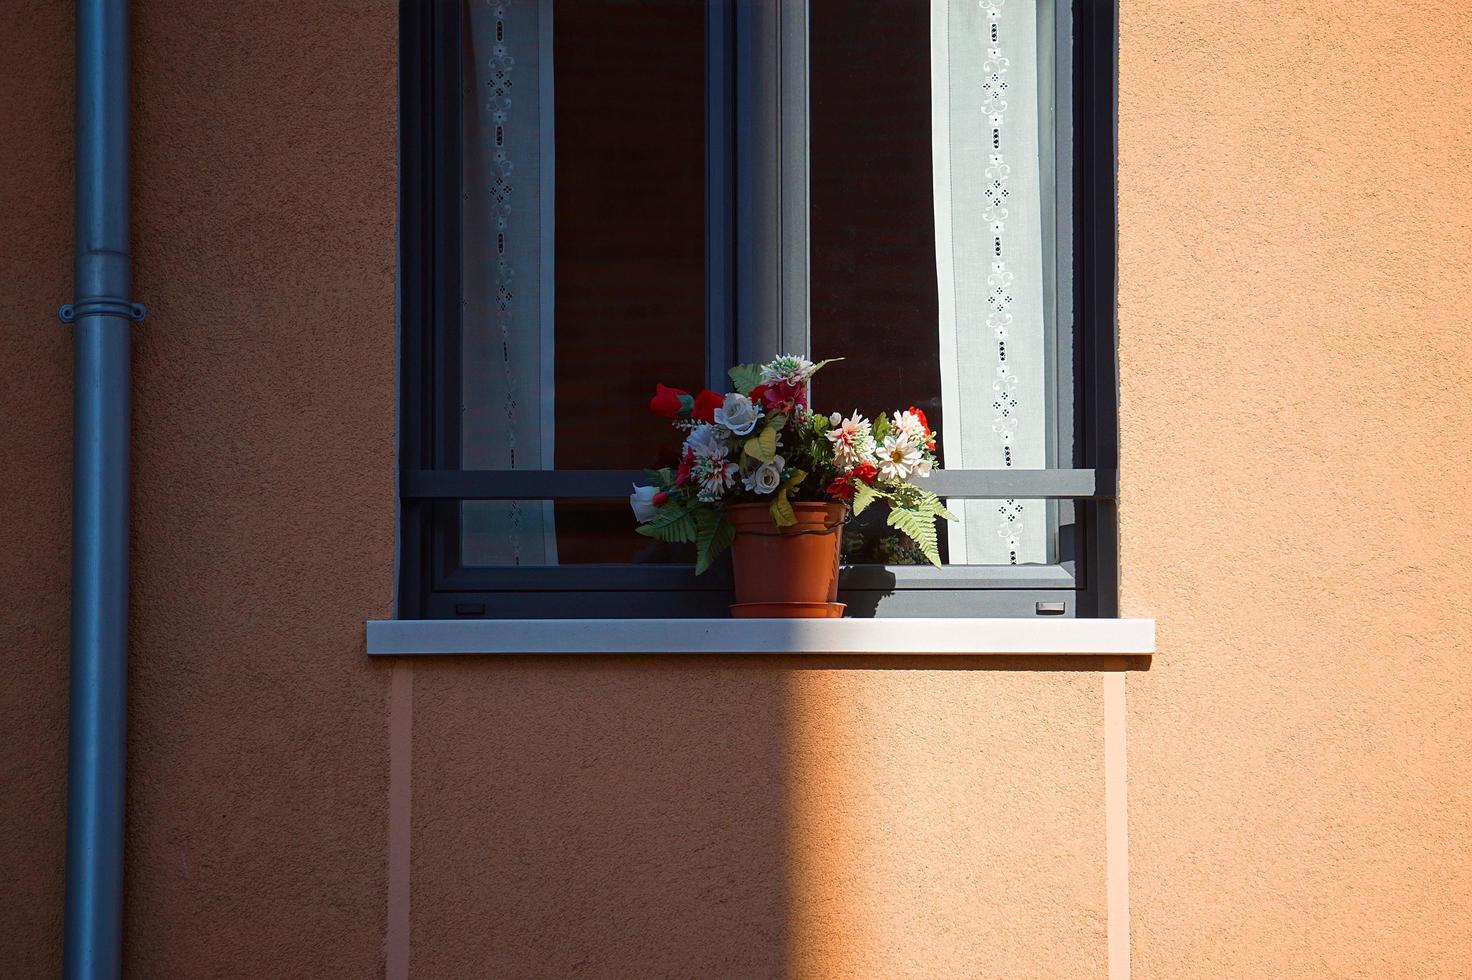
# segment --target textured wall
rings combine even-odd
[[[1472,488],[1472,335],[1466,311],[1472,288],[1472,27],[1460,2],[1278,4],[1251,9],[1201,0],[1124,0],[1121,31],[1120,217],[1124,603],[1126,613],[1159,617],[1159,656],[1129,683],[1133,944],[1137,977],[1467,976],[1472,970],[1472,854],[1466,841],[1472,806],[1471,540],[1461,510]]]
[[[0,527],[6,534],[0,554],[0,652],[6,667],[0,690],[0,973],[29,977],[59,975],[64,847],[71,464],[71,334],[55,317],[56,307],[71,298],[72,134],[72,47],[70,7],[39,0],[7,9],[0,41],[0,115],[6,136],[0,140],[0,225],[6,240],[0,252]]]
[[[396,7],[391,3],[230,3],[183,0],[136,5],[134,35],[136,293],[151,315],[134,333],[134,539],[129,754],[126,967],[132,977],[371,976],[382,971],[387,671],[363,658],[362,621],[391,612],[393,563],[394,228]],[[4,799],[0,806],[0,974],[32,978],[59,974],[64,799],[71,334],[53,319],[55,307],[70,296],[72,13],[70,4],[34,3],[10,13],[0,39],[6,138],[0,142],[1,205],[6,236],[0,392],[0,491],[8,540],[0,566],[0,639],[11,666],[0,692]]]

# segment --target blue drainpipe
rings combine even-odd
[[[77,0],[76,59],[75,303],[61,307],[60,319],[74,325],[74,439],[71,658],[64,973],[68,980],[120,977],[121,972],[128,603],[130,404],[130,331],[144,308],[132,302],[129,209],[129,29],[127,0]]]

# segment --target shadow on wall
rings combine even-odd
[[[1026,942],[1076,943],[1076,975],[1090,975],[1103,950],[1102,793],[1097,671],[1138,666],[1125,659],[838,657],[441,658],[415,661],[411,976],[673,976],[766,977],[900,967],[920,950],[969,971],[1000,941],[1027,962]],[[976,918],[978,902],[994,911],[1015,901],[1006,917]]]

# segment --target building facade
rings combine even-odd
[[[1121,0],[1118,45],[1119,598],[1121,615],[1156,620],[1153,658],[639,657],[370,659],[364,622],[394,616],[397,552],[396,280],[399,8],[386,1],[224,4],[159,0],[133,8],[134,291],[151,312],[134,330],[132,547],[124,968],[129,976],[1051,976],[1064,977],[1467,976],[1472,935],[1469,541],[1454,513],[1472,486],[1469,458],[1472,106],[1465,96],[1472,33],[1457,3],[1427,1],[1374,10],[1336,1],[1252,10],[1200,0]],[[13,10],[0,44],[7,139],[0,141],[0,209],[8,236],[0,322],[1,495],[9,544],[0,563],[0,635],[13,667],[0,690],[0,975],[39,978],[60,972],[66,819],[71,337],[53,311],[71,298],[73,19],[69,5],[35,2]]]

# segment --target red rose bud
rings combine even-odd
[[[664,491],[658,491],[651,499],[651,503],[656,507],[664,505],[669,500],[669,494]]]
[[[714,415],[715,410],[722,407],[724,403],[724,396],[708,390],[702,390],[694,400],[691,416],[700,421],[713,424],[715,420]]]
[[[826,492],[837,500],[851,501],[855,494],[855,489],[852,483],[846,477],[838,477],[828,486]]]
[[[655,396],[650,400],[649,405],[651,412],[658,416],[669,419],[677,419],[688,413],[689,407],[694,404],[688,393],[682,390],[671,388],[662,384],[657,384]]]

